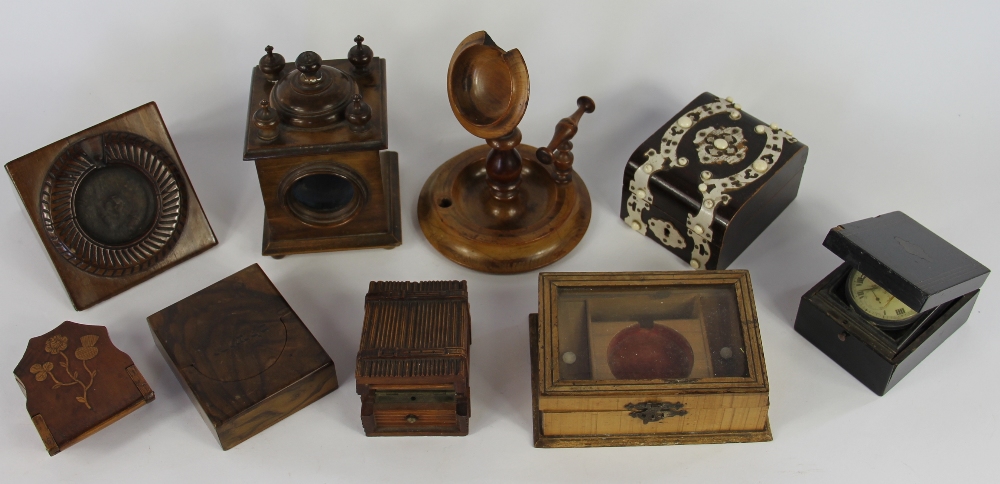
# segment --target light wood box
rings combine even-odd
[[[770,441],[768,386],[749,272],[739,271],[594,273],[542,273],[539,277],[539,313],[530,315],[534,441],[536,447],[584,447]],[[688,343],[681,359],[682,378],[617,379],[609,366],[609,343],[620,332],[634,326],[662,326]],[[629,351],[638,359],[641,352]]]

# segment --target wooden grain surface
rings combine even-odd
[[[338,385],[333,362],[260,268],[255,264],[149,317],[148,322],[157,345],[224,449],[229,449],[335,389]]]
[[[216,245],[217,241],[155,103],[148,103],[8,163],[6,168],[35,227],[75,308],[82,310],[116,295]],[[113,131],[137,134],[148,139],[163,149],[176,165],[178,180],[187,200],[183,226],[174,246],[158,261],[143,270],[126,275],[107,277],[92,274],[78,268],[65,259],[48,240],[43,224],[39,199],[44,180],[51,164],[62,151],[78,141],[96,135]]]
[[[38,429],[49,453],[53,455],[94,433],[154,399],[155,395],[128,355],[116,348],[112,342],[105,327],[79,324],[67,321],[47,333],[31,339],[13,374],[25,393],[27,411]]]

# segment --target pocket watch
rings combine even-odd
[[[911,324],[918,313],[856,269],[852,269],[846,282],[846,290],[849,302],[857,312],[877,326],[884,329],[898,329]]]

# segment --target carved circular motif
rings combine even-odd
[[[180,186],[178,168],[173,159],[159,146],[146,138],[130,133],[112,132],[78,141],[63,151],[53,163],[44,180],[40,197],[40,209],[43,226],[49,241],[64,258],[81,270],[100,276],[122,276],[143,270],[163,258],[175,244],[184,222],[186,197]]]
[[[244,300],[230,303],[226,321],[200,319],[186,328],[186,343],[194,368],[204,376],[217,381],[232,382],[244,380],[258,376],[277,362],[283,352],[287,337],[285,325],[266,305],[250,303]]]

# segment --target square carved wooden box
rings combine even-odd
[[[768,415],[769,402],[767,377],[748,271],[706,271],[700,272],[578,273],[542,273],[539,277],[539,313],[530,315],[532,386],[535,447],[582,447],[771,441]]]
[[[365,317],[356,369],[357,391],[362,401],[361,422],[368,436],[408,435],[467,435],[471,411],[469,381],[469,350],[471,339],[471,321],[469,311],[466,281],[429,281],[425,282],[371,282],[365,305]]]
[[[155,104],[149,103],[7,163],[6,168],[75,308],[82,310],[118,294],[216,245],[217,241]]]
[[[149,317],[148,322],[158,347],[224,450],[229,449],[271,426],[336,389],[338,382],[333,361],[290,307],[259,266],[254,264]]]

